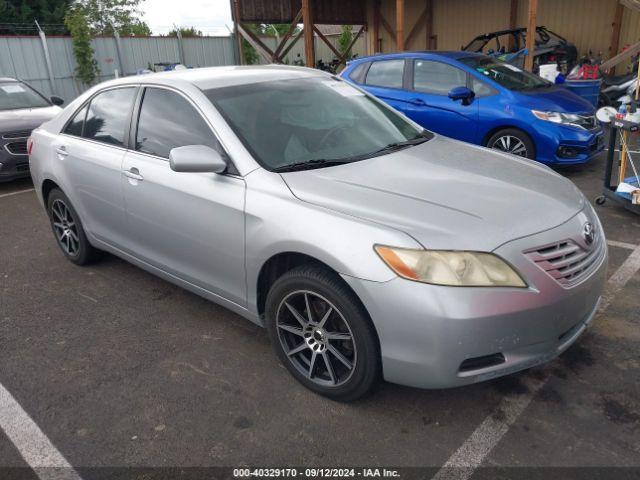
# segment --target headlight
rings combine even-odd
[[[481,252],[456,251],[415,250],[376,245],[375,250],[381,258],[395,273],[404,278],[420,282],[439,285],[456,286],[516,287],[526,287],[526,284],[517,272],[503,260],[494,254]]]
[[[576,114],[571,114],[556,112],[548,112],[533,110],[531,110],[532,114],[537,118],[541,120],[548,121],[554,123],[574,126],[580,128],[585,129],[585,125],[588,121],[588,117]]]

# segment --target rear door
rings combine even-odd
[[[478,119],[479,105],[478,100],[472,100],[468,106],[459,101],[452,100],[447,96],[451,89],[462,86],[470,86],[467,72],[455,66],[438,61],[419,59],[412,59],[408,69],[409,85],[409,96],[405,104],[404,113],[409,117],[427,129],[453,138],[471,142],[475,139]]]
[[[245,187],[244,179],[233,174],[197,173],[175,172],[170,167],[168,159],[170,150],[177,147],[191,145],[204,145],[218,150],[222,155],[226,155],[210,126],[192,101],[180,92],[169,88],[146,87],[134,116],[131,148],[124,159],[122,180],[127,216],[127,249],[140,259],[175,276],[241,305],[246,304],[246,290],[244,260],[244,209]]]
[[[70,191],[68,193],[79,212],[87,230],[98,239],[119,247],[124,241],[125,223],[124,204],[122,194],[121,173],[126,147],[132,109],[138,88],[134,85],[109,89],[98,93],[84,106],[75,115],[68,123],[62,133],[52,144],[57,159],[63,167]]]

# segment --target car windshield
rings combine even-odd
[[[349,84],[334,77],[315,77],[310,78],[270,81],[206,90],[205,94],[215,105],[235,132],[261,165],[270,170],[282,171],[299,167],[314,168],[364,159],[428,140],[429,134],[410,123],[390,109],[380,104]]]
[[[553,84],[536,75],[532,74],[512,65],[493,58],[482,56],[474,56],[460,59],[462,63],[482,74],[504,87],[510,90],[531,90],[553,86]]]
[[[41,95],[24,83],[18,82],[0,82],[0,110],[8,110],[47,107],[51,104]]]

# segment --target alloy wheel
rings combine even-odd
[[[527,149],[524,143],[518,138],[514,136],[510,135],[505,135],[497,138],[492,144],[492,148],[495,149],[523,157],[527,157]]]
[[[324,297],[312,291],[302,290],[290,293],[279,304],[276,316],[276,324],[279,341],[288,359],[301,374],[318,385],[334,387],[345,383],[353,374],[357,360],[357,351],[352,332],[347,321],[340,311]]]
[[[59,244],[66,253],[71,256],[77,256],[80,249],[80,243],[78,231],[76,223],[67,205],[61,199],[55,199],[51,206],[52,222],[55,233]]]

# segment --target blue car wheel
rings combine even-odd
[[[527,134],[517,129],[504,129],[497,132],[491,136],[487,143],[487,147],[530,159],[535,159],[535,150],[533,142]]]

